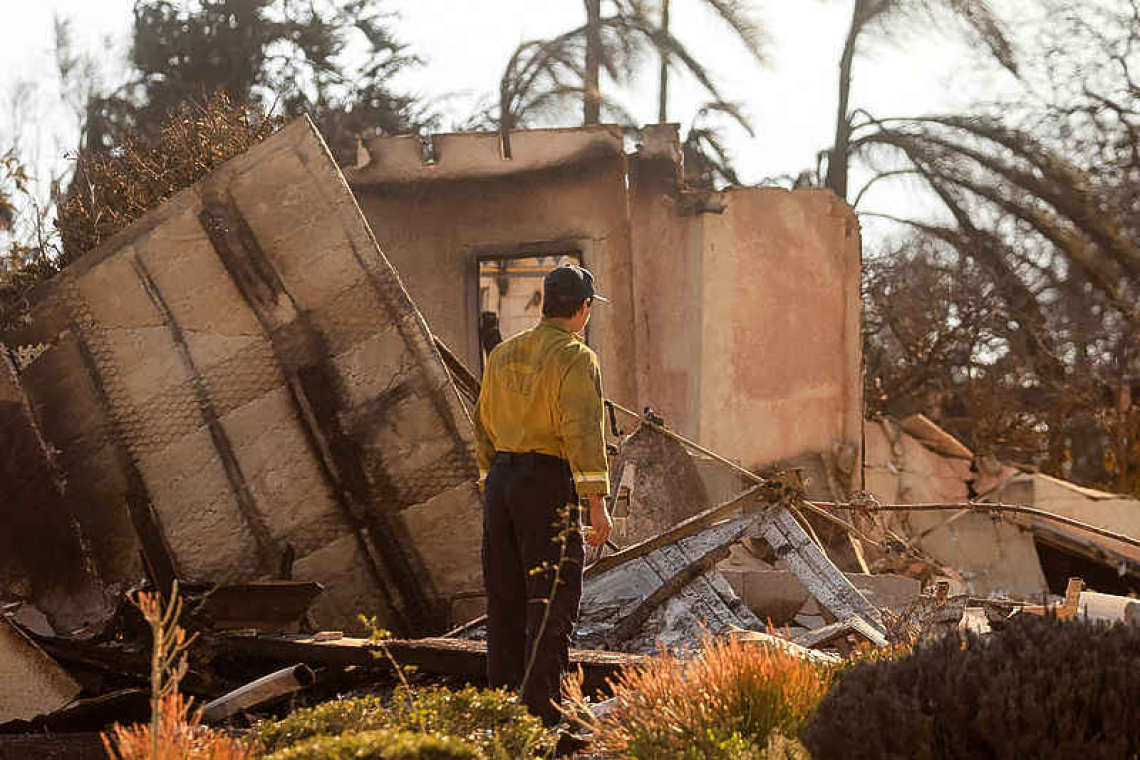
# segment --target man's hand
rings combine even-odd
[[[592,547],[598,547],[604,545],[609,538],[612,528],[611,520],[605,505],[604,497],[600,495],[589,495],[585,497],[589,501],[590,515],[590,527],[586,540],[586,544]]]

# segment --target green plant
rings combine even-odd
[[[387,730],[377,730],[333,736],[316,736],[266,756],[267,760],[482,760],[483,754],[474,746],[458,738],[410,732]]]
[[[782,756],[763,754],[787,749],[787,743],[774,739],[775,735],[795,736],[825,694],[831,682],[834,670],[811,663],[777,649],[731,639],[719,641],[706,636],[700,653],[687,661],[664,653],[620,674],[613,684],[616,707],[599,718],[593,717],[581,688],[581,675],[569,677],[565,687],[569,698],[567,715],[593,732],[595,749],[624,757],[654,759],[728,760]],[[768,750],[770,739],[780,746]]]
[[[264,753],[271,753],[318,735],[333,735],[384,728],[389,725],[386,702],[378,697],[362,697],[326,702],[312,707],[299,709],[279,721],[260,721],[254,727],[250,737],[252,744]]]
[[[259,723],[253,730],[253,743],[263,752],[275,752],[313,737],[341,735],[366,731],[415,729],[420,733],[454,737],[479,748],[485,756],[494,760],[509,760],[545,755],[552,747],[552,738],[546,733],[538,719],[530,715],[515,694],[497,690],[480,690],[472,687],[456,690],[439,687],[416,688],[400,686],[387,702],[376,697],[339,700],[296,711],[280,721]]]
[[[969,633],[965,638],[950,636],[919,647],[908,657],[857,665],[842,675],[800,736],[812,755],[822,760],[872,758],[1042,758],[1046,760],[1079,757],[1083,760],[1135,757],[1140,753],[1140,630],[1078,621],[1062,622],[1030,615],[1017,615],[1001,631],[984,638]]]

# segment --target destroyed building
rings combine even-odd
[[[677,125],[657,125],[641,129],[630,151],[620,128],[609,126],[512,132],[509,160],[497,133],[434,135],[427,143],[418,136],[378,137],[363,142],[357,166],[344,173],[381,247],[434,332],[478,374],[482,361],[479,314],[502,303],[499,324],[528,326],[538,319],[541,280],[534,277],[565,257],[585,263],[613,302],[593,313],[587,339],[599,354],[607,397],[637,411],[650,404],[673,429],[752,468],[843,447],[855,455],[861,438],[860,235],[854,211],[828,191],[733,187],[718,193],[688,189],[683,183]],[[852,455],[843,486],[858,483]]]
[[[615,455],[611,474],[621,547],[589,567],[578,644],[632,653],[694,641],[698,629],[774,642],[816,659],[851,639],[886,644],[908,608],[938,611],[921,629],[956,627],[971,595],[1026,600],[1067,591],[1067,615],[1097,604],[1140,621],[1140,605],[1082,595],[1067,578],[1080,574],[1097,590],[1125,594],[1140,577],[1140,504],[977,456],[925,418],[863,420],[859,226],[853,211],[828,191],[738,187],[715,192],[685,186],[676,126],[649,126],[633,137],[611,126],[512,132],[509,158],[498,134],[379,137],[362,142],[356,166],[341,171],[308,120],[299,119],[146,215],[35,291],[27,323],[0,336],[0,438],[9,454],[0,466],[0,603],[0,672],[36,681],[38,698],[25,704],[0,691],[0,717],[26,720],[94,690],[64,670],[101,669],[140,680],[146,660],[113,645],[127,590],[145,577],[161,589],[186,581],[196,623],[211,635],[187,689],[214,699],[235,685],[207,667],[218,652],[267,662],[359,668],[374,662],[358,614],[404,635],[476,634],[483,601],[479,540],[481,519],[469,413],[485,353],[496,338],[532,324],[540,315],[540,275],[560,261],[589,266],[612,303],[596,311],[586,338],[601,357]],[[397,642],[402,661],[468,676],[480,672],[480,643],[449,638]],[[894,507],[937,502],[951,510],[875,512],[852,501],[862,488]],[[970,500],[1038,505],[1070,520],[978,509]],[[629,663],[615,652],[575,653],[597,676]],[[790,626],[779,639],[759,630],[768,620]],[[939,590],[911,605],[924,583]]]
[[[588,338],[602,358],[607,396],[636,409],[651,404],[676,428],[753,467],[815,451],[859,447],[859,236],[854,214],[826,191],[737,188],[714,194],[683,187],[676,127],[647,128],[631,153],[618,127],[517,132],[506,160],[496,134],[436,135],[427,152],[417,136],[366,140],[357,166],[341,175],[307,121],[300,120],[179,195],[85,257],[38,291],[27,326],[0,336],[12,359],[3,378],[5,430],[21,443],[2,484],[4,506],[14,520],[41,520],[13,533],[0,579],[3,598],[33,602],[64,630],[96,621],[122,589],[143,575],[226,582],[278,578],[319,581],[327,588],[311,613],[319,626],[352,626],[358,611],[373,610],[395,631],[438,632],[479,612],[478,508],[468,418],[432,343],[438,336],[477,372],[481,365],[480,286],[500,263],[571,256],[594,270],[615,302],[593,321]],[[495,284],[501,292],[535,285],[507,269]],[[527,319],[538,312],[514,299]],[[736,479],[714,493],[735,493]]]

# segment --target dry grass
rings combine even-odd
[[[594,749],[621,757],[644,758],[725,758],[762,756],[770,738],[778,735],[794,738],[829,689],[835,669],[819,666],[773,648],[731,640],[716,640],[706,636],[701,654],[685,661],[666,654],[649,659],[644,665],[622,673],[613,684],[616,709],[597,719],[591,715],[581,689],[581,676],[571,677],[566,684],[569,705],[566,713],[594,733]]]

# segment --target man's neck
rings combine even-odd
[[[576,325],[576,320],[563,318],[551,317],[547,317],[543,319],[547,324],[572,334],[579,331],[575,329]]]

